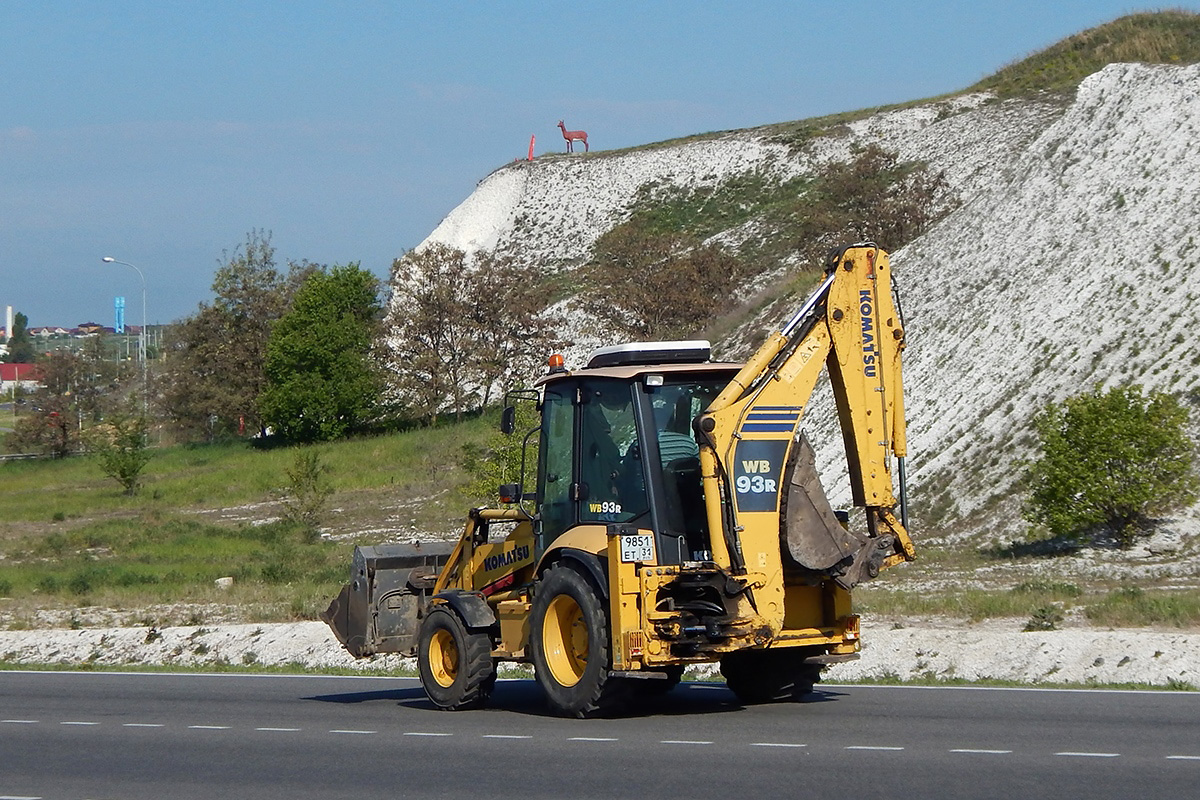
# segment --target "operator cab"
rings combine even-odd
[[[654,532],[658,563],[664,565],[711,559],[698,455],[699,449],[692,424],[737,373],[740,364],[709,362],[708,342],[659,342],[604,348],[593,353],[585,369],[573,372],[560,371],[542,378],[542,418],[537,487],[537,549],[540,553],[561,534],[578,525],[622,524]]]

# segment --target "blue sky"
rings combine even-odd
[[[420,242],[489,171],[525,153],[532,133],[539,153],[564,149],[556,121],[587,130],[593,149],[607,149],[922,98],[966,87],[1004,65],[1082,29],[1159,4],[1109,0],[841,2],[398,2],[73,2],[0,0],[0,302],[28,315],[31,325],[112,324],[114,294],[127,296],[127,322],[140,323],[140,282],[132,269],[100,262],[103,255],[137,264],[146,276],[150,322],[179,320],[211,297],[211,279],[222,253],[237,246],[251,229],[269,229],[280,257],[333,264],[358,261],[384,278],[393,259]],[[1170,5],[1200,11],[1200,1]]]

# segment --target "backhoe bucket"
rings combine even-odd
[[[320,618],[328,624],[347,651],[357,658],[379,653],[415,654],[420,609],[428,599],[439,572],[453,550],[453,543],[434,543],[356,547],[353,555],[350,584],[345,585]]]
[[[838,521],[826,496],[815,467],[815,452],[804,434],[794,447],[785,474],[785,488],[780,517],[786,549],[796,564],[808,571],[830,577],[847,590],[876,573],[883,554],[876,541],[869,537],[849,530]]]

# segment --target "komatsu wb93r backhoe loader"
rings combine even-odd
[[[811,691],[824,665],[858,658],[860,623],[851,606],[851,589],[885,568],[913,558],[903,499],[905,445],[901,361],[905,338],[886,253],[867,243],[831,253],[824,280],[802,308],[743,365],[710,362],[707,342],[667,342],[610,347],[594,352],[585,368],[568,372],[559,359],[525,396],[536,402],[542,422],[525,440],[538,436],[536,484],[532,493],[515,484],[500,489],[510,507],[473,509],[458,544],[361,547],[355,551],[351,580],[322,616],[355,657],[387,652],[415,654],[425,692],[436,706],[451,710],[481,706],[491,693],[498,661],[531,662],[553,709],[567,716],[588,716],[675,685],[688,664],[718,661],[729,686],[745,703],[790,699]],[[814,452],[799,424],[822,369],[827,369],[841,425],[854,503],[865,509],[865,522],[852,529],[833,512],[814,469]],[[511,406],[503,415],[508,433],[513,430]]]

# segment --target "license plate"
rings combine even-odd
[[[653,535],[649,534],[620,535],[620,561],[626,562],[656,561]]]

